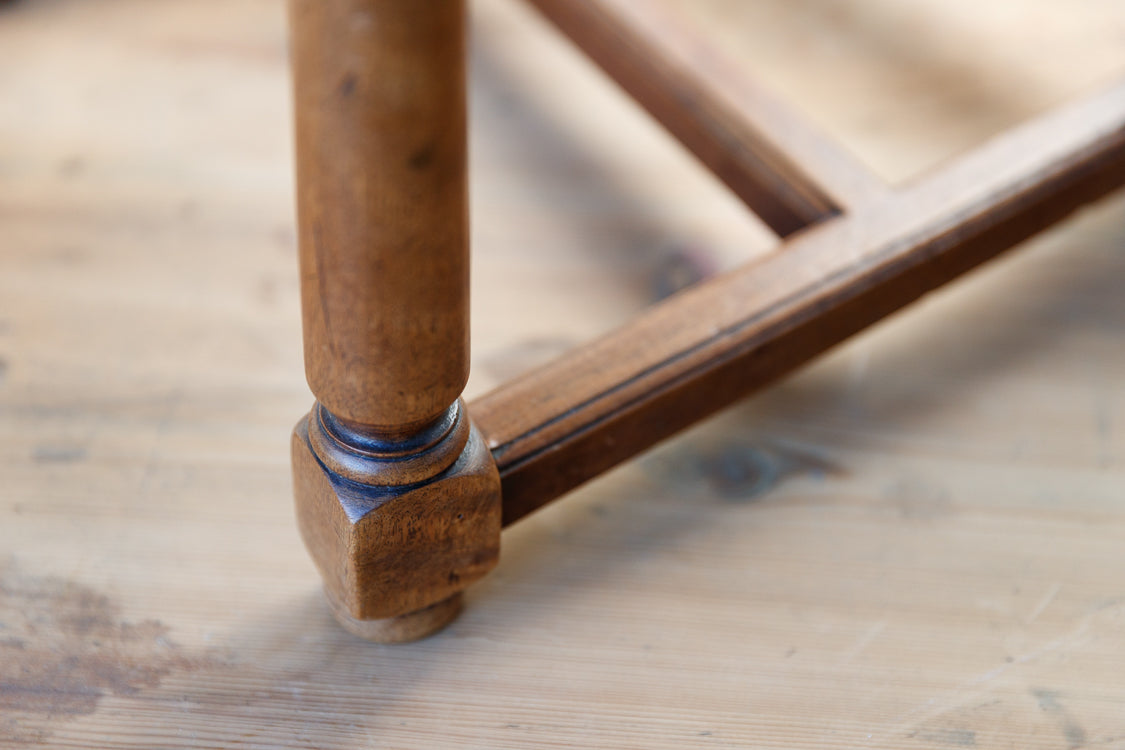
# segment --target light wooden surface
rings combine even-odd
[[[342,632],[328,614],[292,517],[287,443],[290,428],[312,401],[302,378],[282,4],[274,0],[23,0],[0,12],[0,746],[99,747],[983,747],[1125,747],[1125,222],[1125,198],[1116,197],[871,332],[792,379],[506,530],[499,569],[470,592],[463,618],[429,642],[375,647]],[[507,0],[481,0],[474,7],[472,130],[474,274],[472,395],[627,318],[682,280],[770,250],[769,234],[528,10]],[[1125,72],[1125,7],[1115,1],[711,1],[687,4],[734,55],[839,136],[881,175],[899,181],[1052,104]]]

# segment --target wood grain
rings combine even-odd
[[[470,409],[488,440],[502,473],[505,525],[514,522],[541,505],[798,366],[870,324],[1061,219],[1080,206],[1125,183],[1125,87],[1123,83],[1002,136],[932,176],[872,206],[803,234],[775,255],[699,285],[658,306],[613,333],[475,401]]]
[[[795,375],[505,530],[499,567],[468,593],[464,615],[434,639],[391,649],[346,634],[331,616],[292,515],[288,444],[293,419],[312,402],[302,365],[284,4],[273,0],[17,0],[0,13],[0,621],[0,746],[59,748],[643,748],[990,749],[1114,748],[1125,731],[1122,488],[1125,484],[1124,200],[1114,197],[859,336]],[[469,397],[496,387],[511,369],[611,328],[648,303],[668,237],[710,260],[769,249],[741,207],[643,113],[618,100],[602,75],[520,2],[485,0],[472,5],[473,357]],[[705,28],[745,45],[750,70],[765,77],[896,179],[1122,70],[1123,5],[1029,0],[692,2],[688,7],[723,11]],[[879,44],[880,35],[906,35],[910,49]]]
[[[320,573],[333,610],[351,632],[382,642],[416,640],[449,623],[460,609],[460,592],[497,565],[500,539],[499,480],[494,462],[459,399],[468,377],[468,242],[466,58],[465,0],[441,0],[431,3],[295,0],[289,4],[296,136],[298,231],[306,375],[318,403],[295,427],[291,447],[298,528]]]
[[[335,416],[396,436],[405,436],[434,421],[460,396],[469,375],[467,161],[464,10],[462,0],[445,0],[409,9],[402,3],[297,1],[291,4],[298,204],[307,378],[315,395]]]
[[[706,38],[693,30],[692,22],[665,5],[644,0],[531,0],[532,4],[565,33],[708,167],[752,210],[782,237],[883,194],[884,184],[846,152],[793,113],[720,55]]]

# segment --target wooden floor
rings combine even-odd
[[[287,433],[311,402],[301,368],[283,4],[274,0],[18,0],[0,9],[0,747],[587,748],[1125,748],[1125,196],[1116,196],[860,338],[795,377],[506,530],[500,568],[469,594],[466,614],[441,636],[411,646],[370,646],[333,623],[294,527]],[[474,395],[617,323],[686,282],[773,249],[770,235],[550,29],[514,0],[473,3]],[[1034,113],[1125,73],[1125,5],[1117,0],[839,0],[681,0],[726,53],[742,60],[891,180],[904,180]]]

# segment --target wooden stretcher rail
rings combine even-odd
[[[673,15],[671,10],[646,0],[529,0],[593,59],[599,66],[719,177],[740,199],[779,235],[784,237],[804,227],[850,209],[884,193],[885,185],[843,150],[782,105],[715,52],[713,43],[692,31],[691,24]]]
[[[1125,82],[1105,92],[1047,114],[988,143],[937,172],[852,213],[810,228],[767,258],[695,286],[653,308],[625,326],[471,403],[469,412],[485,436],[502,475],[503,523],[510,523],[648,447],[776,379],[857,332],[1125,183]]]

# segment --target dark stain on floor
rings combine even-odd
[[[79,445],[46,444],[37,446],[33,450],[32,458],[35,463],[75,463],[84,460],[87,454],[86,447]]]
[[[1085,730],[1069,713],[1062,703],[1059,692],[1045,689],[1035,689],[1031,691],[1041,710],[1054,716],[1058,720],[1061,732],[1066,740],[1068,749],[1073,750],[1087,745],[1087,735]]]
[[[51,725],[67,718],[93,713],[105,695],[128,696],[159,685],[161,680],[174,670],[194,669],[195,665],[167,638],[168,628],[154,619],[133,623],[121,619],[119,608],[107,597],[77,583],[53,577],[37,577],[20,570],[14,563],[0,563],[0,745],[42,743],[49,735]]]
[[[710,277],[718,272],[718,262],[702,247],[684,244],[676,244],[666,250],[653,271],[651,285],[651,301],[657,302]]]
[[[645,462],[646,467],[661,481],[679,485],[706,486],[714,496],[732,502],[745,502],[759,497],[789,478],[801,476],[816,479],[846,475],[846,471],[815,449],[807,446],[764,440],[747,441],[734,439],[725,441],[707,441],[679,446]]]

